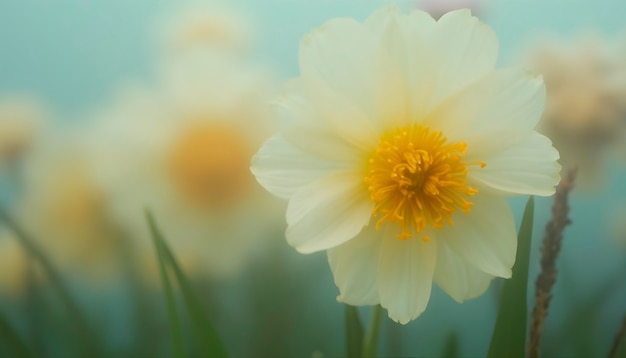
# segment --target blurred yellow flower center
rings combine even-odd
[[[431,131],[428,126],[413,125],[388,132],[382,136],[379,144],[369,160],[368,172],[365,179],[372,200],[375,204],[373,215],[378,216],[377,229],[386,221],[397,223],[402,231],[398,236],[399,240],[413,237],[413,232],[419,233],[428,225],[434,228],[441,228],[444,224],[453,225],[451,216],[458,209],[468,213],[472,205],[467,199],[478,191],[469,186],[466,179],[469,164],[477,164],[484,168],[485,162],[467,163],[461,160],[468,146],[465,142],[449,143],[440,131]],[[429,237],[424,236],[423,241],[429,241]]]
[[[105,202],[103,195],[96,186],[88,171],[87,167],[80,161],[72,162],[68,161],[64,167],[60,167],[48,174],[46,190],[42,203],[42,209],[46,211],[41,220],[50,219],[50,224],[62,232],[73,231],[85,233],[91,231],[104,217]]]
[[[253,178],[248,168],[252,152],[252,149],[240,129],[226,123],[204,123],[188,127],[174,145],[169,162],[169,168],[175,185],[188,203],[199,208],[214,210],[226,209],[245,195],[253,182]]]
[[[106,212],[107,199],[92,177],[88,163],[82,158],[70,158],[64,157],[63,161],[46,172],[45,179],[41,187],[37,187],[28,206],[30,212],[38,218],[35,232],[55,240],[55,245],[51,250],[65,258],[87,264],[92,264],[96,260],[109,260],[116,249],[118,233],[115,226],[110,220]]]

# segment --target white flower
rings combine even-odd
[[[267,101],[271,93],[270,80],[263,71],[240,58],[221,51],[206,51],[172,59],[165,64],[157,86],[137,91],[103,114],[93,141],[100,167],[99,180],[107,189],[112,201],[112,214],[137,246],[141,261],[155,265],[153,246],[144,214],[144,208],[150,208],[154,213],[158,224],[188,274],[222,278],[238,274],[256,251],[263,248],[263,240],[280,222],[280,213],[284,208],[258,185],[249,171],[249,164],[254,151],[272,132]],[[153,267],[146,267],[148,278],[158,278],[158,271]]]
[[[286,239],[302,254],[328,249],[328,259],[340,292],[338,300],[353,305],[382,304],[392,319],[404,324],[420,315],[428,303],[433,281],[459,302],[482,294],[494,276],[509,278],[517,249],[514,219],[504,197],[518,194],[551,195],[559,178],[558,154],[548,139],[533,130],[543,109],[545,95],[542,81],[515,69],[494,70],[499,47],[494,32],[465,10],[448,13],[437,22],[424,12],[414,11],[405,16],[392,7],[376,12],[362,24],[349,18],[332,20],[303,38],[300,49],[300,77],[289,82],[278,106],[281,131],[266,142],[254,158],[252,170],[261,184],[272,193],[288,200]]]
[[[597,186],[604,171],[604,164],[611,151],[618,151],[620,142],[624,140],[626,132],[626,80],[623,61],[615,52],[607,40],[594,36],[575,39],[571,44],[563,40],[548,40],[529,49],[527,54],[526,65],[543,76],[547,91],[546,109],[537,128],[539,132],[549,137],[561,154],[561,164],[565,167],[578,167],[577,187],[590,187]]]
[[[117,278],[120,253],[119,229],[113,223],[108,213],[108,198],[102,187],[95,180],[95,164],[84,143],[85,135],[82,129],[73,130],[59,129],[62,134],[50,132],[33,148],[31,154],[24,163],[24,171],[20,188],[22,189],[14,205],[19,221],[28,233],[32,235],[36,242],[53,261],[70,274],[90,280],[97,279],[102,283]]]
[[[24,154],[30,147],[35,138],[43,117],[43,110],[41,105],[33,99],[22,97],[3,98],[0,102],[0,173],[4,166],[10,166]]]
[[[202,48],[211,47],[235,53],[244,53],[250,48],[253,42],[250,28],[244,14],[227,9],[213,6],[199,6],[195,5],[183,11],[163,27],[163,41],[169,51],[175,54],[182,54]]]

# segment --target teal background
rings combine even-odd
[[[86,120],[90,111],[107,103],[121,83],[150,78],[159,48],[155,34],[161,20],[181,4],[173,1],[125,0],[3,0],[0,4],[0,96],[16,93],[29,93],[40,97],[53,108],[57,122],[78,122]],[[264,347],[270,351],[273,344],[283,344],[295,356],[309,356],[316,350],[330,357],[343,355],[343,307],[334,300],[337,293],[324,253],[301,256],[285,244],[276,245],[274,255],[254,262],[255,267],[236,281],[215,284],[213,291],[219,328],[234,356],[256,356]],[[546,352],[573,354],[589,349],[601,356],[605,355],[626,309],[626,252],[617,248],[609,238],[608,221],[615,208],[626,205],[626,173],[621,162],[614,161],[603,187],[593,192],[575,194],[572,204],[573,225],[568,228],[558,267],[560,271],[544,336]],[[591,30],[626,42],[626,2],[622,0],[586,1],[505,1],[487,1],[481,17],[496,30],[500,40],[502,65],[513,62],[517,53],[532,39],[548,33],[569,37]],[[482,356],[486,352],[495,317],[496,292],[501,283],[496,281],[484,296],[460,305],[435,288],[429,307],[420,318],[403,328],[386,319],[382,331],[382,351],[391,354],[434,356],[440,352],[448,333],[458,331],[463,356]],[[362,20],[375,9],[390,2],[379,1],[305,0],[260,1],[234,1],[257,20],[259,28],[257,51],[259,57],[272,65],[281,78],[297,76],[298,41],[303,35],[332,17],[347,16]],[[109,329],[108,337],[112,345],[123,345],[132,339],[132,333],[125,326],[129,308],[123,292],[83,292],[85,304],[97,300],[105,314],[93,314]],[[552,199],[540,198],[537,203],[536,225],[531,260],[531,291],[538,269],[540,242]],[[511,202],[519,222],[525,198],[514,198]],[[591,338],[591,346],[585,347],[580,337]],[[256,316],[256,310],[264,312],[266,321]],[[261,298],[251,307],[252,296]],[[362,308],[366,317],[370,308]]]

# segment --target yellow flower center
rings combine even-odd
[[[473,204],[467,199],[476,194],[477,190],[469,186],[466,180],[469,165],[485,166],[485,162],[463,162],[462,158],[468,148],[465,142],[449,143],[440,131],[431,131],[428,126],[413,125],[393,130],[383,135],[378,146],[371,156],[365,182],[368,186],[371,200],[375,203],[374,216],[378,216],[377,229],[386,221],[397,223],[402,231],[397,238],[402,239],[412,238],[414,232],[419,233],[428,225],[434,228],[442,228],[444,224],[453,225],[451,217],[454,212],[459,209],[467,213]],[[429,241],[429,237],[424,237],[423,241]]]
[[[66,159],[64,165],[57,168],[53,171],[48,171],[41,199],[41,210],[45,210],[42,216],[44,221],[49,218],[52,225],[61,232],[66,232],[70,231],[78,233],[91,231],[96,225],[105,219],[105,199],[103,193],[99,190],[90,174],[86,165],[82,160]]]
[[[239,128],[225,123],[195,124],[188,128],[178,140],[172,149],[169,164],[169,169],[176,187],[189,204],[199,209],[220,210],[228,208],[246,194],[254,182],[248,167],[252,152],[251,147]]]
[[[100,189],[91,174],[89,164],[83,157],[67,157],[68,154],[63,156],[63,162],[58,162],[46,171],[42,182],[34,188],[32,200],[28,204],[29,209],[38,219],[35,228],[36,232],[54,240],[55,246],[49,248],[52,253],[64,258],[73,263],[92,264],[96,261],[102,263],[109,262],[116,253],[119,233],[107,214],[105,193]],[[95,270],[89,272],[100,273],[103,266],[95,265],[89,267]]]

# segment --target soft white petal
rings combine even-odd
[[[378,290],[376,283],[378,260],[380,253],[380,245],[383,238],[380,231],[377,231],[374,224],[371,224],[355,237],[342,245],[332,248],[327,251],[329,263],[333,274],[335,283],[338,288],[340,293],[336,300],[352,305],[374,305],[379,303]]]
[[[375,12],[366,20],[365,24],[371,31],[381,44],[389,53],[394,66],[400,70],[405,78],[408,93],[410,94],[407,105],[407,111],[412,118],[421,116],[429,109],[429,105],[436,78],[434,72],[437,68],[436,56],[429,47],[431,35],[435,28],[436,22],[428,13],[414,9],[408,14],[404,14],[396,7],[385,7]],[[404,123],[396,123],[400,126]]]
[[[486,75],[494,69],[498,56],[498,43],[496,34],[490,27],[481,22],[478,18],[474,17],[468,9],[449,12],[437,21],[433,34],[429,37],[430,41],[428,50],[432,52],[435,59],[436,68],[433,72],[437,79],[435,87],[432,91],[431,106],[435,105],[445,98]]]
[[[389,318],[404,325],[419,316],[426,308],[430,297],[437,253],[437,245],[432,242],[426,243],[422,240],[417,238],[402,240],[397,239],[394,235],[386,235],[382,239],[382,243],[377,275],[377,282],[381,306],[388,310]]]
[[[435,283],[455,300],[460,303],[466,300],[477,297],[483,294],[489,286],[493,276],[476,269],[470,265],[451,250],[444,242],[438,243],[437,252],[437,262],[434,277]]]
[[[301,40],[299,57],[301,74],[303,78],[317,79],[359,108],[373,121],[386,121],[403,117],[405,113],[406,94],[404,90],[404,80],[392,63],[387,52],[383,49],[367,27],[352,19],[334,19],[308,34]]]
[[[253,158],[251,170],[256,177],[257,181],[267,190],[277,196],[286,199],[290,198],[296,191],[306,185],[332,173],[338,171],[345,170],[346,165],[312,156],[295,147],[285,140],[282,135],[278,134],[267,140]]]
[[[281,131],[282,137],[291,144],[307,154],[327,161],[331,161],[344,164],[348,166],[352,164],[353,167],[360,166],[359,160],[366,156],[362,150],[350,144],[339,137],[338,133],[329,128],[319,127],[291,127]]]
[[[452,217],[454,225],[445,227],[437,231],[434,240],[442,240],[453,252],[470,265],[479,270],[493,276],[508,278],[511,276],[511,269],[514,263],[517,246],[517,239],[514,220],[512,213],[504,198],[480,193],[470,198],[474,205],[468,214],[458,211]]]
[[[436,22],[429,14],[415,9],[408,14],[401,14],[396,7],[380,9],[367,19],[366,24],[388,51],[395,66],[403,72],[409,94],[408,112],[413,120],[420,120],[443,100],[486,75],[494,69],[498,55],[498,44],[496,35],[490,28],[471,15],[470,10],[461,10],[450,12]]]
[[[370,151],[373,145],[376,145],[380,135],[381,124],[369,117],[358,107],[353,104],[340,93],[325,85],[322,81],[312,78],[298,78],[290,81],[286,88],[289,93],[289,98],[295,99],[293,107],[298,107],[297,112],[309,112],[308,120],[302,127],[324,127],[332,130],[344,141],[363,150]]]
[[[553,194],[560,179],[560,173],[561,167],[557,162],[559,154],[547,137],[535,132],[531,132],[522,140],[510,147],[490,155],[484,155],[481,159],[488,163],[484,169],[477,166],[471,167],[468,176],[469,180],[481,186],[509,194],[522,194],[546,196]]]
[[[327,160],[349,162],[357,155],[358,149],[346,141],[330,126],[325,123],[325,113],[322,113],[320,105],[311,99],[310,91],[301,79],[289,80],[285,88],[285,94],[274,103],[274,112],[282,137],[293,146],[308,154]]]
[[[501,150],[503,146],[512,145],[515,139],[519,139],[518,133],[524,134],[533,130],[540,118],[544,108],[546,95],[543,80],[539,77],[532,76],[520,69],[505,69],[493,71],[488,75],[447,99],[432,113],[428,117],[424,123],[444,132],[450,142],[465,141],[468,145],[468,155],[480,158],[483,154]]]
[[[290,199],[287,210],[287,219],[288,227],[286,233],[287,241],[301,253],[309,253],[328,249],[339,245],[355,237],[369,221],[373,208],[373,204],[370,200],[361,175],[357,172],[339,172],[320,179],[298,190]]]

